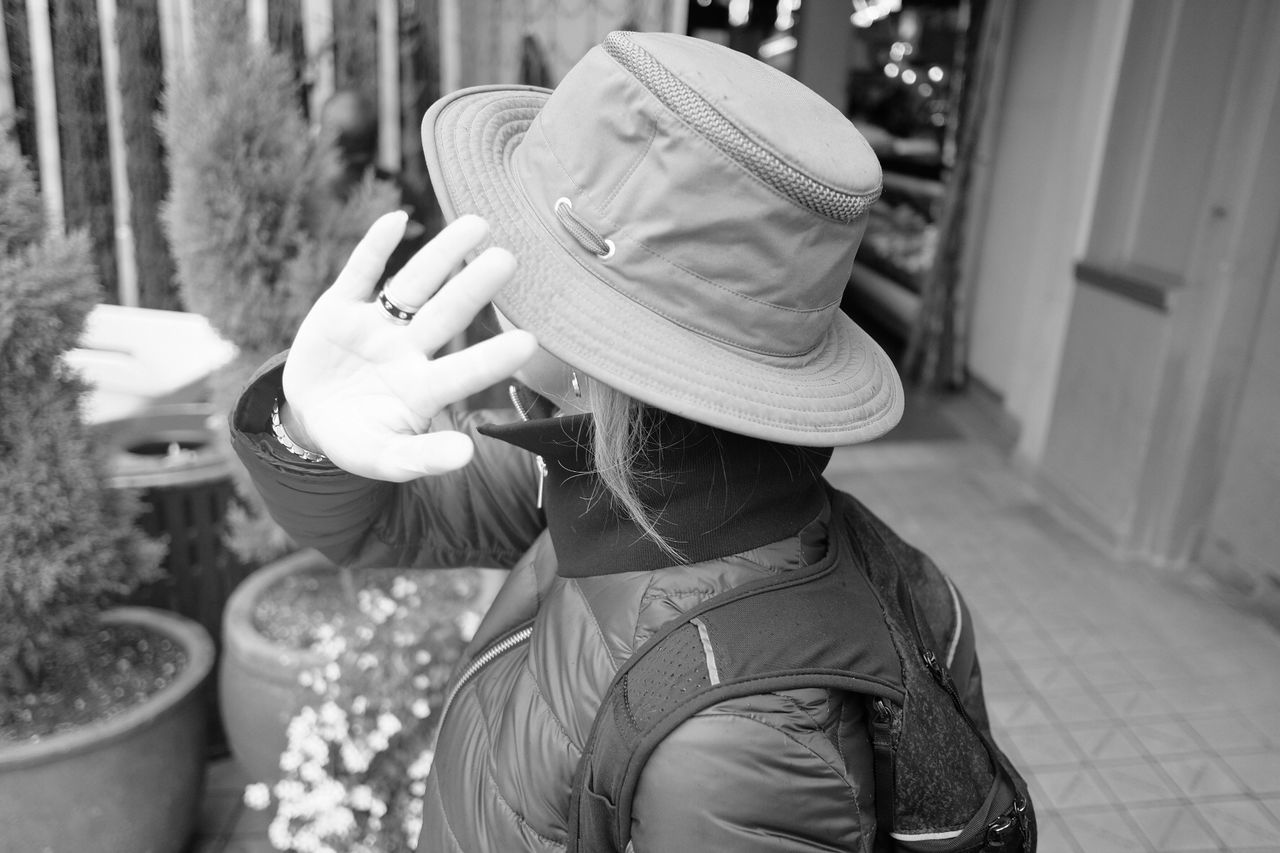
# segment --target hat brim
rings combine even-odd
[[[427,112],[422,125],[423,148],[433,187],[447,221],[472,212],[489,221],[493,242],[511,250],[520,262],[515,280],[495,298],[495,304],[515,325],[533,333],[545,349],[582,372],[648,404],[701,423],[769,441],[806,446],[834,446],[864,442],[888,432],[902,416],[903,394],[898,374],[882,348],[842,312],[837,312],[828,334],[814,350],[798,358],[770,359],[699,335],[631,300],[586,269],[533,211],[511,167],[511,155],[551,93],[545,89],[511,86],[487,86],[461,90],[436,102]]]

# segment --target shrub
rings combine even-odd
[[[0,350],[0,697],[50,689],[49,678],[79,663],[87,635],[97,628],[95,616],[104,604],[157,575],[163,546],[143,539],[132,523],[138,508],[129,495],[107,488],[103,482],[104,458],[82,420],[79,409],[83,386],[64,364],[62,354],[77,343],[87,314],[100,297],[89,242],[85,234],[43,235],[40,201],[30,174],[11,140],[0,139]]]
[[[199,4],[195,57],[167,94],[160,125],[170,155],[171,186],[162,216],[175,256],[180,291],[186,309],[205,315],[219,332],[240,349],[239,362],[214,381],[214,402],[226,412],[250,371],[266,357],[288,347],[301,320],[317,296],[334,280],[355,244],[375,219],[399,204],[399,193],[391,183],[367,179],[343,199],[335,196],[326,177],[337,173],[336,153],[330,141],[311,135],[300,107],[301,97],[288,61],[266,47],[248,44],[239,6],[220,4]],[[244,560],[272,559],[288,547],[286,537],[267,518],[254,489],[240,476],[241,507],[229,514],[232,548]]]

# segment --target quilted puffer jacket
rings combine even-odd
[[[579,449],[590,423],[584,416],[503,425],[515,414],[469,413],[451,425],[475,436],[476,458],[464,470],[399,486],[366,480],[331,467],[301,462],[275,444],[267,427],[271,403],[279,388],[278,363],[260,376],[236,407],[233,441],[274,515],[301,544],[316,547],[338,563],[361,565],[510,567],[509,576],[468,649],[444,711],[427,795],[419,851],[558,851],[564,848],[573,773],[598,706],[618,666],[669,618],[713,595],[766,574],[790,571],[825,553],[826,509],[820,476],[830,452],[783,448],[670,419],[661,459],[651,459],[666,475],[647,483],[641,496],[661,511],[659,526],[685,558],[681,566],[647,541],[594,492]],[[863,702],[823,689],[806,689],[755,696],[715,706],[682,724],[657,749],[643,772],[633,805],[634,851],[869,851],[875,835],[872,761]]]

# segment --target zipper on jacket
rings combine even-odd
[[[437,736],[442,731],[446,715],[456,696],[464,685],[468,683],[479,671],[503,655],[529,640],[534,629],[531,622],[500,638],[475,657],[461,673],[446,697],[441,709],[436,730]]]
[[[548,470],[542,455],[537,455],[536,459],[539,475],[537,498],[537,508],[541,509],[543,505],[543,499],[544,483]],[[523,422],[527,423],[530,419],[528,411],[521,401],[517,387],[509,384],[508,393],[513,405]]]

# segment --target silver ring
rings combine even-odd
[[[394,302],[386,293],[384,288],[378,295],[378,302],[379,306],[388,319],[397,324],[402,325],[408,325],[417,312],[409,310]]]

